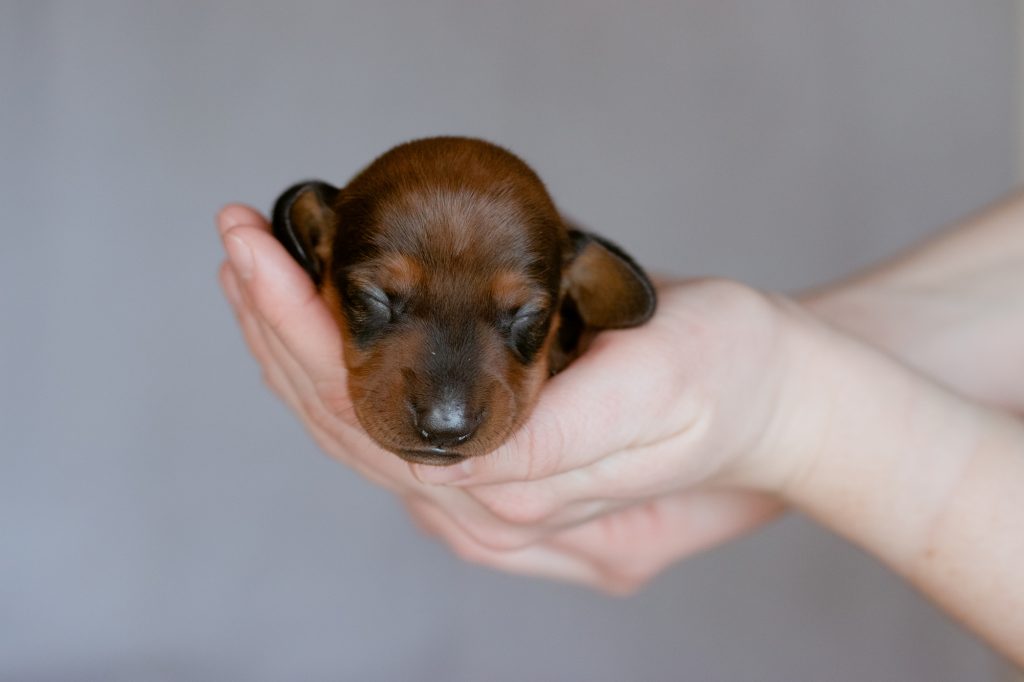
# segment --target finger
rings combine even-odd
[[[416,465],[416,476],[425,482],[464,485],[488,484],[509,481],[532,481],[589,464],[615,449],[619,444],[614,440],[605,440],[592,437],[602,424],[614,423],[613,412],[617,402],[611,395],[610,376],[591,358],[583,358],[563,373],[552,378],[545,386],[527,422],[504,444],[488,455],[468,459],[457,465],[448,467]]]
[[[271,329],[251,312],[251,304],[243,290],[238,315],[246,337],[251,339],[251,346],[262,360],[261,364],[271,386],[281,385],[279,395],[301,419],[321,449],[333,457],[352,467],[371,480],[392,489],[405,489],[420,485],[411,476],[404,461],[383,450],[369,438],[358,424],[351,404],[344,410],[338,410],[339,401],[333,401],[330,407],[322,403],[320,393]],[[229,267],[228,274],[234,274]]]
[[[406,505],[411,515],[415,517],[418,525],[426,528],[432,534],[439,537],[463,560],[512,573],[544,578],[585,585],[598,589],[610,589],[603,575],[587,562],[571,554],[548,546],[540,545],[505,551],[488,548],[478,543],[437,507],[416,499],[406,499]]]
[[[277,364],[282,368],[293,386],[300,400],[297,410],[310,420],[339,437],[354,429],[363,430],[358,421],[343,375],[329,380],[321,379],[318,384],[307,372],[281,338],[277,331],[272,328],[261,318],[257,318],[257,326],[267,348]]]
[[[694,485],[708,476],[717,460],[698,451],[689,454],[685,444],[671,440],[612,453],[590,465],[537,480],[459,486],[497,517],[510,523],[541,525],[548,529],[580,524],[593,517],[642,500],[657,498]]]
[[[266,329],[250,311],[242,295],[242,302],[236,309],[239,322],[251,351],[260,363],[265,381],[302,421],[315,441],[325,453],[353,468],[370,480],[389,489],[400,490],[420,486],[411,476],[405,463],[377,446],[359,429],[345,428],[335,422],[335,415],[318,403],[315,394],[310,398],[311,386],[307,377],[294,367],[284,369],[281,361],[294,363],[270,330]],[[231,269],[227,267],[226,282],[234,275]],[[346,415],[336,416],[341,422],[346,422]]]
[[[324,453],[353,469],[372,482],[395,492],[408,491],[422,486],[411,476],[405,462],[380,448],[363,433],[358,431],[353,431],[340,437],[327,431],[311,421],[303,419],[306,427],[316,443]]]
[[[220,278],[226,294],[233,303],[234,310],[249,350],[260,365],[266,383],[306,424],[311,430],[315,427],[320,440],[333,446],[328,451],[335,450],[334,444],[339,437],[339,428],[329,428],[327,410],[315,402],[315,397],[302,399],[299,394],[309,395],[313,389],[309,380],[282,346],[279,340],[253,315],[245,294],[239,289],[233,269],[225,263],[220,272]],[[317,426],[317,422],[323,422],[323,426]],[[408,478],[404,472],[402,478]]]
[[[624,331],[603,332],[584,356],[546,384],[529,420],[508,442],[489,455],[470,459],[456,466],[443,468],[423,466],[417,469],[417,476],[426,482],[465,485],[538,480],[585,467],[615,452],[641,446],[692,428],[704,411],[704,406],[693,391],[687,392],[686,374],[690,363],[685,351],[665,342],[663,331],[652,323],[645,327]]]
[[[218,274],[218,279],[237,321],[247,348],[265,375],[271,372],[280,373],[280,368],[273,367],[276,363],[265,342],[255,318],[247,303],[238,282],[238,277],[226,262],[221,264]],[[265,381],[277,393],[280,382]]]
[[[724,543],[749,532],[776,518],[785,508],[775,497],[743,491],[719,489],[715,490],[692,491],[648,501],[566,530],[552,537],[549,542],[568,551],[588,556],[607,573],[627,583],[643,583],[675,561]]]
[[[502,523],[519,528],[519,535],[532,541],[551,534],[567,527],[584,523],[598,516],[607,514],[634,501],[605,497],[570,497],[563,493],[561,478],[572,476],[573,472],[540,481],[467,487],[459,488]]]
[[[224,206],[216,215],[215,222],[221,237],[232,228],[243,225],[253,226],[268,232],[270,231],[270,225],[261,213],[255,209],[246,205],[234,203]]]
[[[262,229],[242,224],[225,232],[224,242],[242,286],[252,303],[254,312],[267,323],[316,385],[344,383],[345,372],[342,362],[342,350],[340,332],[326,306],[306,274],[275,238]]]
[[[419,496],[442,510],[454,525],[458,526],[465,535],[472,538],[479,545],[498,551],[508,551],[522,548],[536,543],[553,531],[538,524],[518,524],[499,517],[461,489],[420,485],[416,491]]]
[[[226,299],[234,312],[237,314],[239,307],[243,304],[241,290],[233,271],[229,263],[225,260],[218,269],[218,280]]]
[[[266,382],[303,421],[311,435],[323,451],[353,468],[372,481],[393,490],[407,489],[420,486],[410,475],[406,464],[389,453],[383,451],[358,428],[345,385],[343,373],[316,384],[275,329],[271,328],[254,310],[258,307],[254,295],[255,267],[250,272],[250,279],[242,286],[234,268],[226,265],[221,271],[221,281],[227,297],[235,309],[247,344],[261,366]],[[239,227],[248,228],[233,234],[245,239],[245,231],[269,232],[270,226],[258,211],[240,204],[231,204],[217,214],[217,226],[223,236]],[[308,281],[300,270],[297,284],[293,273],[288,276],[292,294],[309,295],[302,285]],[[341,367],[340,351],[330,364]],[[272,260],[272,267],[291,265],[289,257],[285,264]],[[271,303],[287,295],[287,291],[275,300],[273,292],[267,296]],[[277,242],[268,245],[261,240],[259,246],[273,249]],[[330,332],[336,336],[337,330],[331,321]]]
[[[232,268],[226,263],[220,268],[219,277],[226,296],[231,303],[244,340],[250,353],[260,366],[264,381],[278,397],[289,405],[293,410],[298,408],[299,402],[294,387],[268,347],[258,322],[249,309]]]

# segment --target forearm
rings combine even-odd
[[[947,506],[934,522],[926,552],[915,565],[910,566],[909,577],[926,593],[932,594],[938,603],[967,623],[1020,665],[1024,665],[1024,431],[1019,423],[1003,417],[988,423]]]
[[[1024,317],[1024,192],[1011,197],[884,264],[849,279],[803,295],[802,302],[817,315],[963,393],[981,401],[1024,414]]]
[[[821,413],[804,417],[821,419],[826,426],[806,462],[784,486],[783,495],[791,504],[881,559],[944,608],[1019,663],[1024,663],[1024,428],[1019,421],[956,396],[856,342],[833,338],[817,349],[812,380],[829,398],[814,407]]]

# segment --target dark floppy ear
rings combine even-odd
[[[621,328],[640,325],[653,315],[656,304],[656,295],[653,285],[640,267],[616,245],[598,236],[570,228],[569,232],[574,254],[565,275],[568,296],[572,298],[585,325],[596,328]]]
[[[272,218],[272,230],[274,235],[310,276],[318,288],[327,270],[337,227],[337,218],[332,207],[338,192],[337,188],[320,181],[307,181],[293,186],[284,192],[275,203]]]

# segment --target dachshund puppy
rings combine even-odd
[[[640,325],[655,312],[655,292],[644,272],[619,248],[596,236],[566,227],[540,179],[524,162],[506,150],[476,139],[444,137],[412,141],[384,153],[340,190],[320,181],[301,182],[283,193],[273,210],[273,233],[310,275],[341,330],[351,398],[359,421],[378,444],[409,461],[443,466],[494,450],[526,420],[545,379],[565,367],[584,347],[595,330]]]

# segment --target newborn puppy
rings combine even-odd
[[[291,187],[278,199],[273,212],[273,233],[308,273],[334,316],[341,333],[351,397],[359,421],[376,442],[410,462],[450,464],[494,450],[526,420],[545,379],[565,367],[583,349],[594,330],[640,325],[654,313],[656,293],[643,271],[619,248],[596,236],[567,227],[535,172],[510,152],[481,140],[446,137],[407,142],[382,155],[341,189],[314,180]]]

